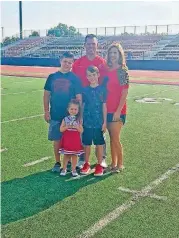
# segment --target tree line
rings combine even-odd
[[[76,35],[81,35],[74,26],[69,26],[65,24],[61,23],[58,24],[58,25],[54,27],[47,30],[47,36],[63,37],[68,36],[72,36],[72,37]],[[13,43],[21,39],[17,36],[13,36],[11,37],[5,37],[1,45],[1,46],[5,46]],[[38,31],[34,31],[28,36],[31,37],[40,36],[40,33]]]

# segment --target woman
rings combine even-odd
[[[123,151],[122,146],[120,142],[120,135],[121,129],[125,122],[126,116],[126,99],[128,94],[129,80],[128,70],[125,63],[125,59],[124,52],[120,44],[112,44],[109,48],[107,52],[107,59],[108,71],[107,73],[108,77],[106,83],[108,93],[107,98],[107,127],[109,132],[110,138],[111,153],[112,159],[111,168],[112,172],[119,172],[124,169],[123,162]]]

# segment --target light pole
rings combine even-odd
[[[22,32],[22,1],[19,1],[19,20],[20,34],[20,39],[24,38],[23,37]]]
[[[2,40],[3,43],[4,37],[4,27],[1,27]]]

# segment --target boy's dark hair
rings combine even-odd
[[[70,105],[73,105],[71,104],[76,105],[77,105],[79,109],[79,111],[77,115],[76,114],[77,120],[80,120],[81,116],[81,108],[80,103],[77,99],[73,99],[69,102],[68,107],[69,109]]]
[[[95,66],[91,65],[93,66],[89,66],[86,71],[87,73],[87,71],[91,73],[95,73],[99,74],[99,69]]]
[[[65,58],[70,58],[74,59],[74,56],[71,52],[67,51],[68,52],[64,52],[61,56],[60,58],[62,59]]]
[[[87,39],[91,39],[96,38],[97,40],[97,36],[93,34],[87,34],[85,38],[85,42],[86,44]]]

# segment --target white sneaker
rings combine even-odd
[[[103,159],[101,165],[103,168],[107,168],[108,166],[106,162],[106,159]]]
[[[79,160],[76,167],[80,169],[82,168],[85,162],[86,161]]]
[[[60,174],[60,176],[65,176],[67,172],[67,170],[62,170]]]
[[[73,177],[77,177],[79,175],[76,170],[74,171],[72,171],[72,175]]]

